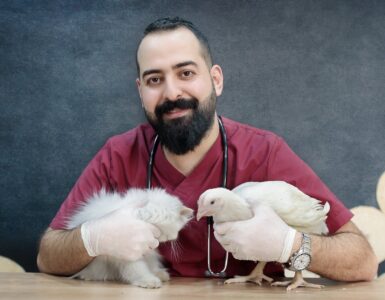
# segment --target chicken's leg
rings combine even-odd
[[[272,283],[273,279],[263,274],[263,271],[266,264],[266,262],[258,262],[257,266],[256,266],[250,274],[246,276],[236,276],[233,278],[225,280],[225,284],[237,283],[252,282],[257,284],[260,285],[262,284],[262,280],[265,280]]]
[[[271,283],[272,286],[287,286],[287,291],[295,289],[298,287],[320,288],[321,288],[324,286],[310,283],[305,281],[303,278],[302,273],[301,271],[296,271],[293,280],[289,281],[283,281],[279,282],[279,281]]]

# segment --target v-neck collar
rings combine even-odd
[[[185,176],[174,167],[167,159],[164,152],[160,144],[155,156],[155,162],[154,167],[156,171],[156,175],[159,176],[159,181],[163,183],[163,182],[167,182],[168,188],[173,191],[180,188],[180,186],[191,181],[194,181],[202,177],[202,175],[212,168],[220,159],[221,161],[223,151],[221,143],[221,135],[219,134],[216,140],[200,162],[198,164],[192,171],[189,175]]]

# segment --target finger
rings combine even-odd
[[[238,252],[234,251],[228,251],[231,252],[233,257],[238,260],[242,260],[242,258],[240,254]]]
[[[154,237],[157,239],[161,236],[161,231],[155,226],[151,224],[149,224],[150,229]]]
[[[241,251],[234,251],[236,252],[232,253],[233,257],[238,260],[243,260],[256,261],[254,262],[259,261],[259,259],[255,257],[251,256],[247,256],[246,254]]]
[[[224,235],[225,234],[229,231],[232,226],[232,222],[223,222],[225,223],[214,224],[213,229],[214,227],[214,232],[215,232],[220,235]]]
[[[217,241],[222,244],[223,244],[225,239],[224,235],[218,234],[218,232],[216,231],[212,232],[214,233],[214,236]]]
[[[233,257],[236,258],[235,255],[237,255],[239,252],[239,247],[235,245],[231,244],[229,244],[225,246],[224,249],[228,252],[232,253]]]
[[[149,244],[149,248],[152,249],[156,249],[159,245],[159,241],[156,239],[152,239]]]
[[[231,244],[231,242],[227,236],[223,235],[219,235],[215,232],[214,231],[214,236],[218,242],[222,245],[222,247],[226,248],[227,247]]]
[[[223,245],[223,236],[219,234],[215,231],[214,232],[214,236],[217,241],[222,245]]]

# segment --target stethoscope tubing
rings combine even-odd
[[[207,221],[208,234],[207,245],[207,269],[205,272],[205,276],[210,277],[227,277],[225,272],[227,268],[228,262],[229,253],[226,251],[224,266],[220,272],[216,272],[212,271],[211,264],[211,227],[213,224],[213,218],[208,216]],[[226,188],[227,182],[228,160],[228,147],[226,131],[221,118],[219,115],[218,122],[220,130],[222,143],[223,152],[222,173],[222,187]],[[147,172],[146,185],[149,190],[151,187],[151,181],[154,162],[155,158],[155,154],[159,143],[159,138],[156,134],[153,144],[152,148],[149,155],[149,159],[147,167]]]

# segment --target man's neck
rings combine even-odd
[[[219,132],[219,127],[216,115],[213,124],[209,131],[202,140],[200,144],[192,151],[187,152],[186,154],[180,155],[175,154],[169,151],[167,148],[163,147],[163,150],[166,158],[172,166],[185,176],[188,176],[201,161],[212,146],[215,142],[218,136]]]

